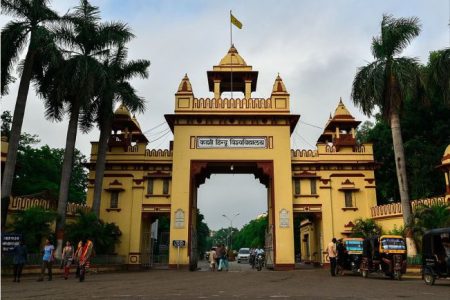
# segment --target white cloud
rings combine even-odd
[[[361,120],[367,119],[352,105],[350,98],[351,83],[357,68],[372,60],[370,49],[371,38],[379,33],[379,24],[383,13],[391,13],[396,17],[419,16],[423,25],[423,31],[405,51],[405,55],[417,57],[426,62],[429,51],[448,47],[448,1],[439,0],[425,1],[397,1],[388,0],[372,2],[364,1],[283,1],[270,0],[236,1],[127,1],[99,0],[93,2],[100,6],[104,20],[121,20],[129,24],[136,36],[129,46],[130,59],[142,58],[151,60],[149,79],[132,81],[139,93],[148,100],[148,108],[145,114],[137,116],[143,130],[147,130],[164,121],[163,115],[174,111],[174,94],[182,77],[188,72],[196,97],[210,97],[207,84],[206,72],[224,56],[229,46],[229,25],[228,20],[230,7],[245,27],[241,30],[234,29],[234,41],[239,52],[250,65],[259,72],[258,89],[254,97],[269,97],[273,82],[279,71],[291,96],[291,112],[302,115],[301,121],[323,126],[341,97],[354,116]],[[40,135],[42,144],[64,148],[67,122],[51,123],[45,120],[42,101],[30,90],[23,131]],[[292,138],[294,147],[311,148],[308,144],[314,144],[321,132],[316,128],[299,123]],[[90,141],[98,140],[98,131],[94,130],[88,134],[78,134],[77,147],[87,156],[90,152]],[[3,97],[1,111],[13,109],[18,86],[18,82],[10,87],[10,95]],[[64,12],[79,1],[53,1],[58,11]],[[217,188],[210,184],[206,184],[204,193],[214,195]],[[208,219],[215,209],[205,205],[204,212]],[[237,197],[234,203],[230,200],[229,205],[233,207],[242,200]],[[9,18],[0,16],[0,21],[3,26]],[[158,146],[164,139],[160,139],[149,146]],[[161,147],[167,147],[170,139],[166,138]],[[159,135],[151,135],[150,140],[156,139]],[[264,204],[259,210],[263,211],[267,209]],[[247,221],[255,216],[246,215]]]

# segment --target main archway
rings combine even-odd
[[[128,267],[137,268],[152,264],[152,245],[150,225],[158,219],[163,226],[158,231],[160,262],[167,263],[170,268],[195,268],[197,264],[195,224],[198,187],[212,174],[253,174],[266,186],[269,220],[266,238],[266,251],[270,253],[269,265],[276,270],[293,269],[296,255],[302,260],[317,263],[327,263],[324,249],[332,237],[346,236],[351,232],[352,222],[359,217],[369,217],[371,209],[376,203],[373,150],[371,144],[357,144],[355,131],[359,123],[350,113],[341,100],[326,125],[315,150],[291,150],[290,137],[300,117],[290,112],[290,96],[280,76],[276,77],[270,98],[251,98],[256,88],[258,73],[248,66],[233,46],[216,67],[207,72],[209,88],[215,98],[196,98],[187,74],[182,80],[175,95],[175,112],[164,116],[174,136],[169,149],[146,149],[148,142],[137,121],[123,105],[114,113],[113,132],[109,139],[100,215],[103,220],[116,223],[122,231],[121,243],[117,245],[116,252],[125,257]],[[94,142],[92,146],[88,192],[88,203],[92,203],[96,157],[98,145]],[[222,98],[222,92],[243,92],[244,99]],[[296,247],[294,241],[294,215],[296,220],[295,227]]]
[[[252,70],[239,55],[233,46],[213,71],[208,71],[209,89],[215,93],[215,98],[195,98],[188,77],[184,77],[176,94],[175,107],[175,114],[165,115],[166,119],[174,134],[173,148],[172,191],[171,207],[173,224],[170,234],[172,241],[185,241],[187,247],[182,249],[172,247],[169,257],[169,267],[185,266],[195,270],[197,262],[196,236],[194,227],[196,215],[197,188],[212,174],[228,174],[233,173],[254,174],[267,188],[269,223],[266,242],[266,250],[269,254],[270,266],[276,269],[294,269],[292,179],[290,153],[290,136],[300,116],[291,114],[289,110],[289,96],[280,77],[276,78],[271,97],[266,99],[251,98],[251,92],[255,90],[258,72]],[[240,99],[221,99],[221,93],[227,91],[243,92],[246,98]]]

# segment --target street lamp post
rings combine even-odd
[[[227,215],[223,214],[222,216],[226,218],[230,223],[229,232],[229,250],[232,250],[232,223],[236,216],[237,217],[241,213],[237,213],[233,215],[232,218],[229,218]]]

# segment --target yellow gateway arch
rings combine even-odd
[[[329,262],[324,252],[327,244],[333,238],[348,235],[357,217],[370,217],[370,208],[376,205],[373,152],[371,144],[357,145],[354,132],[360,122],[354,119],[341,101],[326,124],[314,150],[291,150],[290,137],[300,117],[290,112],[290,96],[280,76],[276,77],[270,98],[252,98],[252,92],[256,91],[258,72],[249,67],[239,53],[233,45],[214,69],[207,72],[209,88],[215,98],[196,98],[187,75],[183,78],[175,95],[175,112],[164,116],[175,137],[169,150],[146,149],[148,141],[142,132],[138,122],[123,105],[115,112],[113,131],[109,141],[100,215],[103,220],[116,223],[122,231],[121,241],[115,252],[126,257],[129,268],[165,264],[170,268],[197,268],[196,231],[197,188],[212,174],[238,173],[255,175],[267,189],[268,225],[265,245],[268,267],[278,270],[294,269],[296,255],[305,261],[325,264]],[[163,216],[169,221],[166,233],[158,237],[158,247],[154,247],[151,237],[153,222]],[[92,204],[97,146],[95,141],[92,145],[88,192],[88,205]],[[244,93],[244,99],[221,98],[222,93],[231,91]],[[299,229],[294,230],[294,218],[302,213],[304,217]],[[294,242],[297,238],[301,251],[294,251]]]

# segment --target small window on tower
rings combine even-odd
[[[168,179],[164,179],[163,182],[163,193],[164,195],[168,195],[169,193],[169,181]]]
[[[300,179],[295,179],[294,182],[295,194],[298,195],[301,193],[300,183]]]
[[[147,190],[147,194],[149,195],[153,194],[153,190],[154,180],[151,178],[149,178],[148,181]]]
[[[310,178],[311,188],[311,194],[313,195],[317,194],[316,184],[317,186],[316,180],[317,179],[313,178],[311,180]]]
[[[350,190],[346,191],[344,191],[345,195],[345,207],[353,207],[353,192]]]
[[[110,208],[116,209],[118,208],[119,192],[120,191],[111,191]]]

